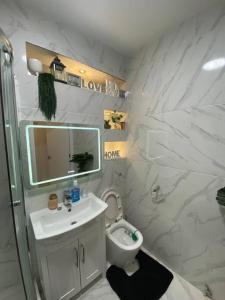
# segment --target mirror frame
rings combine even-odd
[[[89,125],[83,124],[76,124],[56,122],[38,121],[39,120],[29,121],[24,120],[20,122],[21,146],[22,153],[23,159],[22,158],[23,163],[24,175],[26,180],[25,180],[29,187],[39,187],[42,185],[46,185],[57,182],[62,181],[76,177],[82,176],[98,172],[101,170],[101,164],[102,166],[101,157],[102,159],[101,152],[102,154],[101,147],[101,141],[100,128]],[[83,172],[75,174],[67,175],[46,180],[38,181],[34,180],[32,165],[32,160],[31,147],[29,141],[29,132],[30,128],[52,128],[69,129],[67,128],[82,130],[91,130],[97,132],[98,146],[98,168],[93,170]],[[38,125],[32,124],[35,122],[41,123]],[[28,175],[28,181],[26,178]]]

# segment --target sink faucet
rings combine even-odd
[[[65,198],[64,196],[63,203],[65,207],[66,207],[68,212],[70,212],[72,209],[72,205],[71,198],[67,196]]]

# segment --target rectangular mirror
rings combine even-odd
[[[26,165],[25,169],[29,176],[29,185],[34,186],[50,183],[60,180],[92,173],[101,170],[100,129],[81,125],[66,124],[49,122],[35,121],[31,122],[21,121],[22,146],[26,154]]]

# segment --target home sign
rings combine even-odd
[[[105,151],[104,156],[105,159],[107,160],[116,159],[121,157],[120,154],[120,150],[115,150],[113,151]]]

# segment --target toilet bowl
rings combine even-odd
[[[110,263],[122,268],[125,269],[134,261],[135,257],[139,250],[143,242],[143,237],[140,231],[124,219],[123,218],[123,210],[120,195],[113,189],[108,189],[102,194],[101,199],[107,203],[108,207],[105,212],[106,230],[106,240],[107,258]]]

